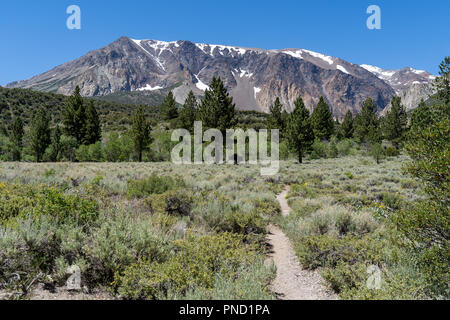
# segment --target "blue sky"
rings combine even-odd
[[[102,0],[42,0],[38,1],[22,0],[2,1],[0,16],[0,85],[28,78],[83,55],[89,51],[105,46],[123,35],[138,39],[179,40],[270,49],[293,48],[303,48],[342,58],[356,64],[370,64],[385,68],[400,68],[409,66],[437,74],[437,66],[445,55],[450,55],[450,1],[446,0],[370,0],[317,0],[313,1],[295,0],[264,1],[236,0],[155,1],[149,0],[110,1]],[[79,5],[82,12],[82,30],[68,30],[66,26],[66,8],[73,4]],[[369,30],[366,26],[366,8],[373,3],[381,8],[382,30]]]

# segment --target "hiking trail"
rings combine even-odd
[[[269,256],[273,261],[277,269],[277,275],[271,286],[272,291],[276,294],[277,298],[283,300],[334,300],[338,299],[337,295],[331,292],[323,283],[324,281],[317,271],[304,270],[301,266],[299,262],[288,237],[284,234],[282,230],[271,224],[268,228],[269,233],[267,239],[271,249]],[[290,209],[286,197],[291,187],[286,186],[282,193],[276,197],[279,202],[281,207],[283,217],[289,216]]]

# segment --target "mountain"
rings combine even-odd
[[[369,65],[361,65],[361,67],[367,70],[386,82],[395,90],[396,94],[402,98],[402,101],[408,111],[414,109],[418,104],[422,98],[426,100],[427,98],[435,93],[432,84],[436,77],[423,70],[418,70],[411,68],[404,68],[397,70],[382,69],[378,67]],[[385,111],[389,109],[389,104],[385,110]]]
[[[28,80],[11,83],[7,87],[17,87],[68,95],[72,93],[75,86],[80,85],[82,95],[88,97],[123,96],[130,92],[136,97],[142,97],[138,92],[160,95],[169,89],[173,91],[178,103],[182,103],[191,89],[198,96],[202,96],[213,76],[221,76],[240,110],[253,110],[266,112],[275,98],[279,97],[287,110],[292,111],[294,101],[300,94],[311,111],[322,95],[328,102],[335,116],[341,119],[349,109],[355,113],[359,112],[362,102],[370,96],[375,101],[380,111],[384,109],[396,93],[396,89],[385,79],[366,68],[345,61],[341,59],[302,49],[267,50],[219,45],[199,44],[188,41],[167,42],[154,40],[136,40],[125,37],[121,38],[102,49],[92,51],[80,58],[62,65]]]

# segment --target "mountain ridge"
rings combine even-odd
[[[269,50],[231,46],[194,43],[187,40],[171,41],[140,40],[123,37],[100,49],[94,50],[79,58],[56,67],[30,79],[8,84],[8,88],[18,87],[69,95],[76,85],[80,86],[82,95],[88,97],[105,96],[119,92],[156,91],[171,87],[177,100],[181,104],[191,89],[198,97],[203,94],[213,76],[220,76],[233,97],[239,109],[267,112],[270,104],[279,96],[287,111],[293,111],[293,103],[298,96],[302,96],[307,106],[311,111],[322,95],[329,104],[335,117],[342,118],[348,110],[357,114],[363,101],[370,96],[375,101],[380,112],[386,108],[399,89],[372,71],[341,59],[304,49],[281,49]],[[398,76],[413,81],[419,81],[410,73],[403,72]]]

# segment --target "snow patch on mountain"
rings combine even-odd
[[[243,55],[247,53],[250,49],[245,49],[245,48],[229,46],[221,45],[204,44],[200,44],[196,43],[195,45],[206,54],[210,55],[210,56],[214,57],[214,52],[217,48],[219,54],[224,55],[225,50],[229,50],[228,51],[231,55],[235,55],[235,54],[239,55]]]
[[[294,51],[287,50],[282,52],[291,56],[299,59],[303,59],[302,55],[303,51],[304,50],[300,50]]]
[[[337,65],[336,69],[342,71],[343,73],[350,74],[343,66],[339,65]]]
[[[162,61],[160,60],[159,55],[162,53],[160,52],[158,56],[153,55],[153,54],[146,49],[144,47],[142,44],[144,40],[140,40],[130,39],[137,45],[145,52],[150,56],[152,57],[159,67],[161,69],[164,71],[166,71]],[[167,45],[167,42],[158,41],[152,40],[148,40],[151,41],[155,42],[166,43]],[[164,47],[166,47],[165,44]]]
[[[145,87],[139,88],[135,91],[151,91],[160,90],[164,88],[160,86],[158,86],[152,87],[151,85],[147,84]]]
[[[402,90],[411,85],[422,84],[429,84],[436,77],[423,70],[414,69],[409,67],[397,70],[388,70],[380,68],[375,66],[362,64],[361,67],[372,73],[381,79],[389,83],[396,91],[398,94]]]
[[[327,56],[323,54],[308,50],[301,50],[303,51],[314,57],[321,59],[331,65],[335,62],[331,56]]]
[[[249,73],[251,72],[246,70],[241,70],[240,76],[241,78],[246,77],[247,77],[249,78],[253,76],[253,73]]]
[[[411,68],[409,68],[412,72],[420,75],[421,74],[426,73],[426,71],[424,70],[419,70]]]
[[[199,90],[204,91],[209,90],[210,88],[209,86],[205,84],[199,79],[198,75],[195,75],[195,77],[197,80],[196,86]]]
[[[359,66],[374,74],[380,78],[384,80],[387,80],[391,78],[396,72],[395,70],[385,70],[375,66],[363,64]]]
[[[261,89],[257,87],[254,87],[254,96],[256,101],[257,98],[257,94],[261,92]]]

